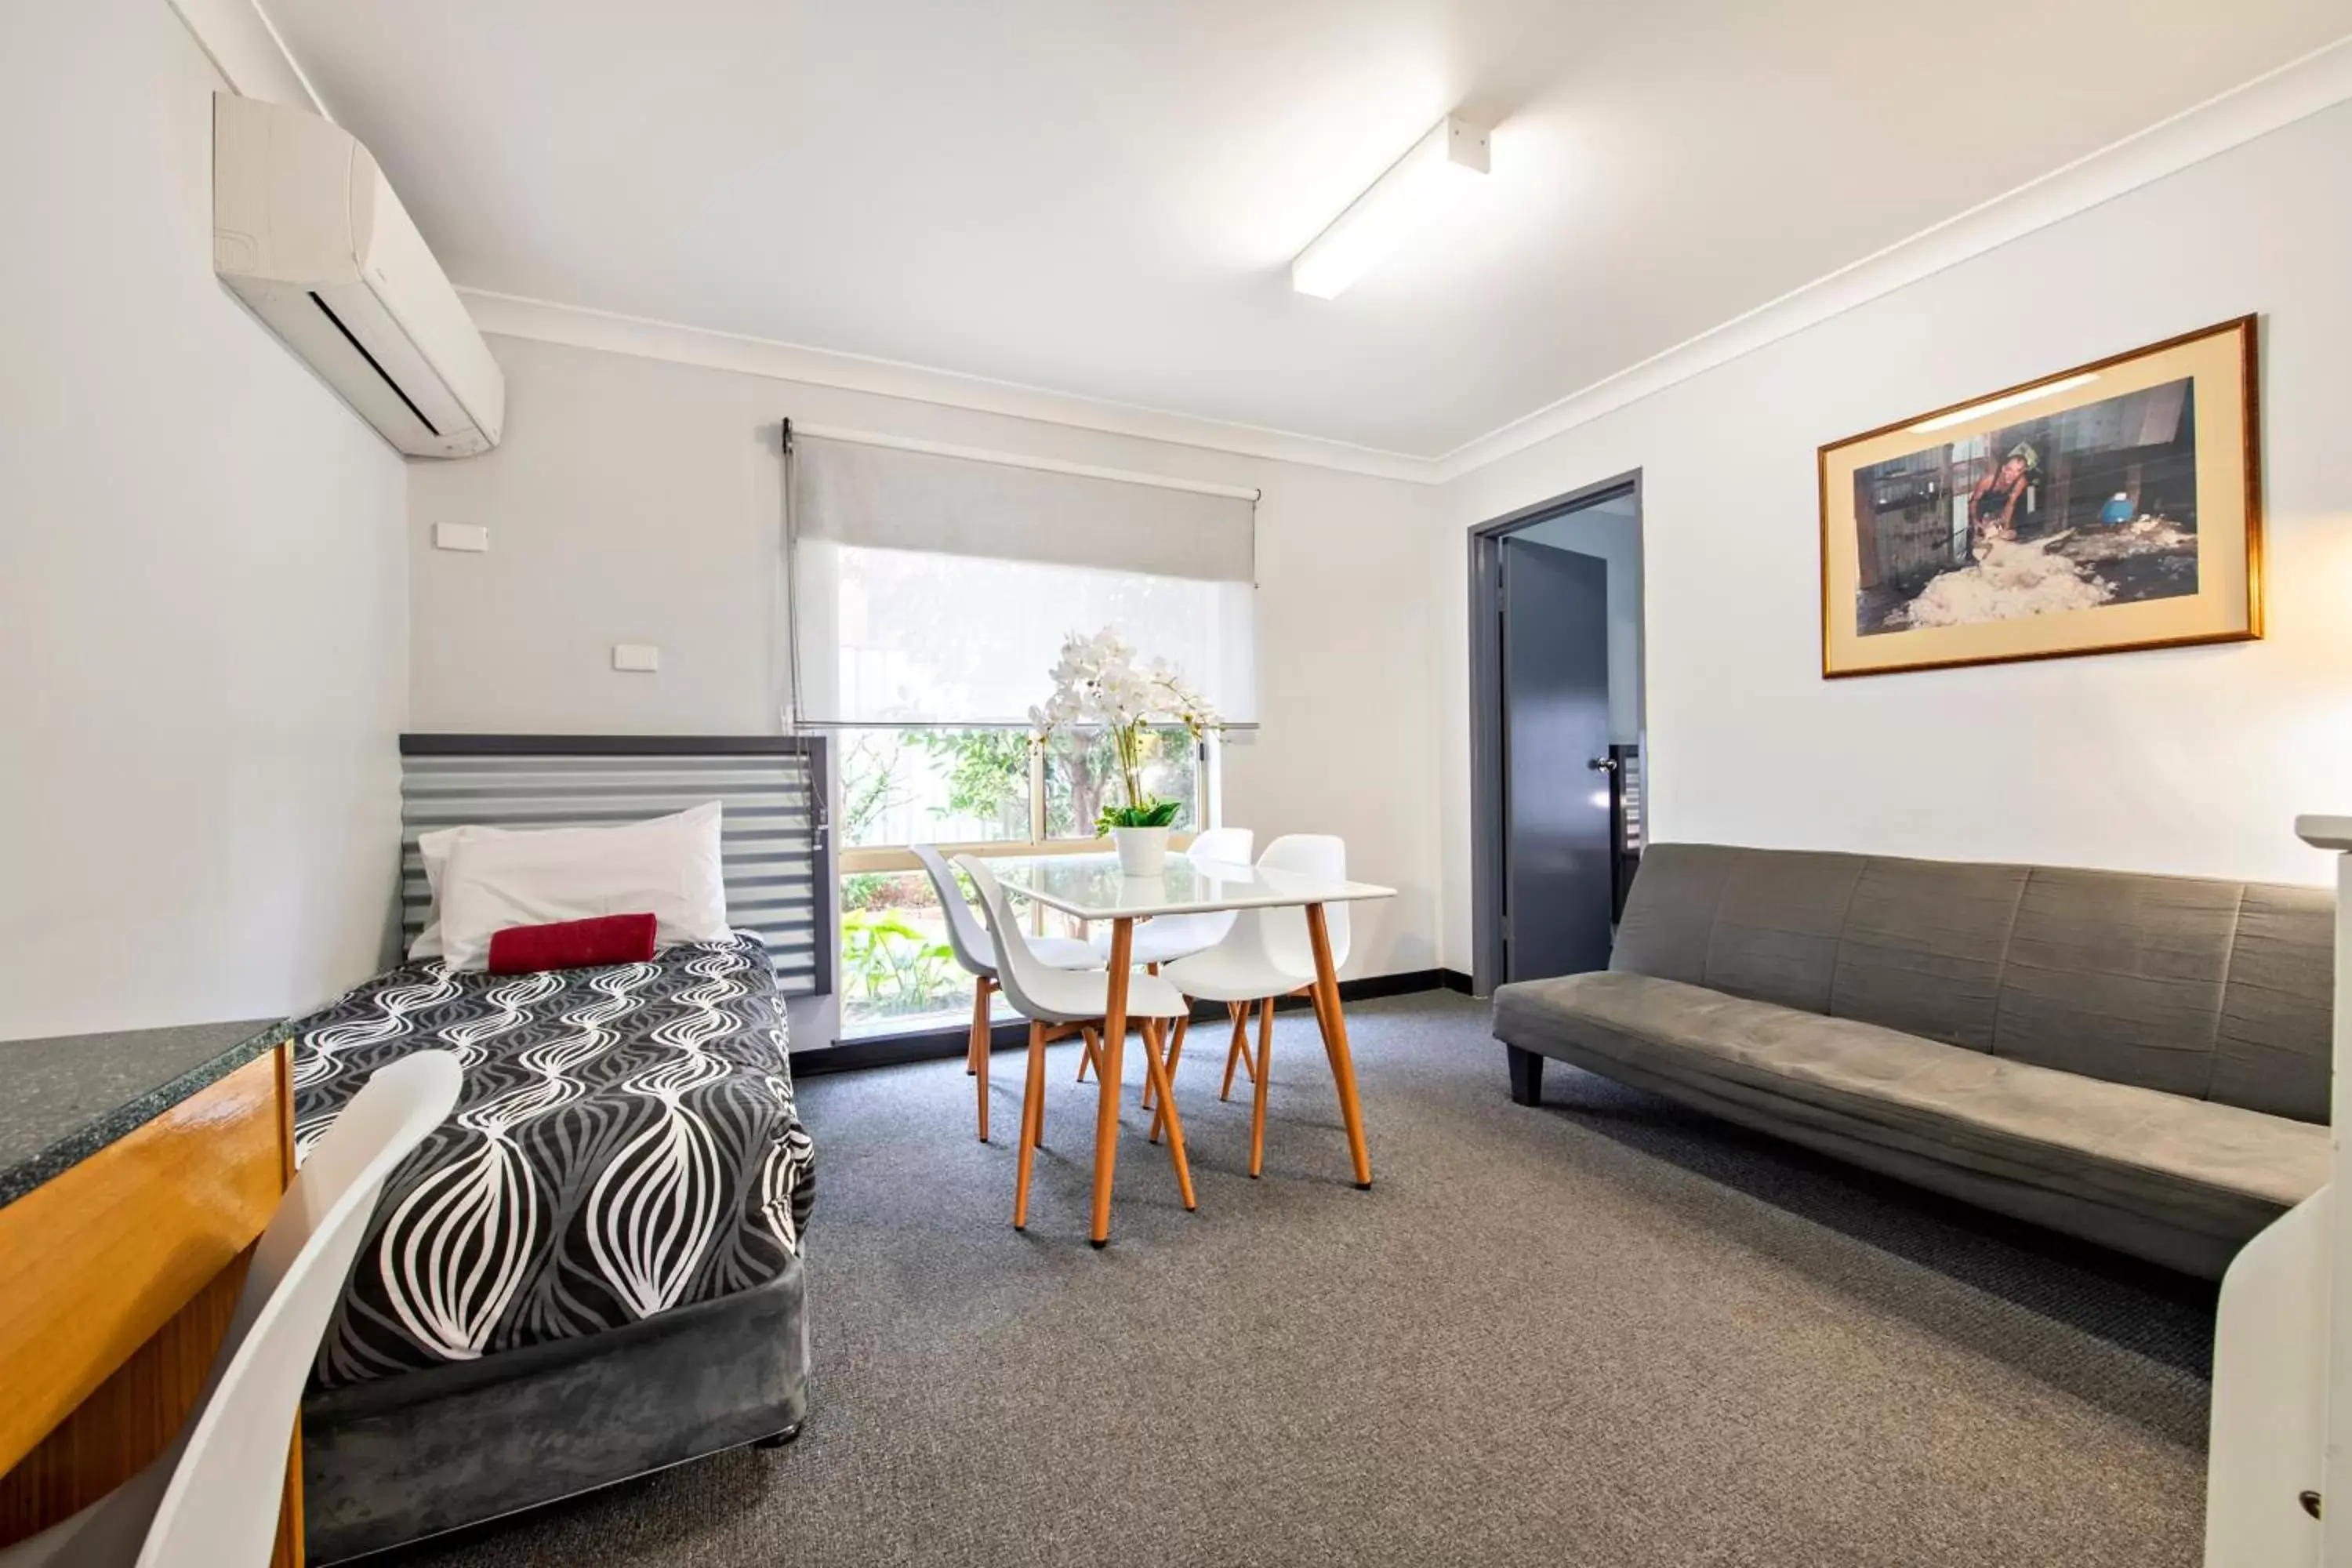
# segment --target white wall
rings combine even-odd
[[[2323,881],[2325,859],[2293,838],[2294,815],[2352,803],[2352,303],[2351,106],[2337,106],[1974,258],[1455,479],[1442,501],[1450,523],[1433,544],[1445,875],[1444,962],[1466,969],[1469,949],[1467,734],[1463,527],[1636,467],[1643,471],[1651,822],[1660,837]],[[2248,311],[2263,312],[2269,630],[2258,643],[1826,682],[1820,676],[1816,447],[1850,434]]]
[[[398,732],[406,686],[403,465],[214,280],[210,258],[210,67],[172,13],[156,0],[59,0],[12,10],[0,66],[0,135],[15,150],[0,176],[9,238],[0,260],[0,1038],[283,1014],[314,1005],[378,968],[396,868]]]
[[[1226,819],[1260,832],[1331,831],[1348,837],[1355,874],[1398,887],[1400,897],[1360,914],[1349,973],[1405,973],[1434,964],[1438,876],[1427,553],[1436,493],[1432,488],[767,377],[516,338],[491,339],[509,379],[507,440],[484,458],[413,469],[410,515],[414,725],[421,731],[773,732],[777,726],[779,470],[774,431],[780,418],[1262,489],[1258,527],[1262,731],[1225,752]],[[432,549],[430,528],[441,521],[488,526],[492,548],[473,555]],[[662,669],[652,676],[611,671],[609,645],[622,640],[659,645]]]
[[[415,729],[518,732],[774,733],[778,710],[772,650],[781,510],[776,427],[786,400],[775,384],[694,367],[496,337],[490,343],[507,374],[509,418],[500,447],[463,462],[415,467],[410,484],[412,712]],[[486,525],[491,548],[479,555],[433,549],[434,522]],[[662,669],[651,675],[613,671],[609,647],[617,641],[657,645]]]

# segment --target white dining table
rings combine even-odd
[[[1282,907],[1303,908],[1315,964],[1309,993],[1334,1078],[1358,1188],[1370,1188],[1371,1173],[1325,915],[1326,905],[1394,897],[1394,888],[1281,868],[1206,861],[1171,854],[1159,877],[1127,877],[1112,853],[991,858],[988,864],[1007,891],[1083,921],[1109,922],[1111,929],[1092,1195],[1092,1242],[1097,1248],[1107,1244],[1118,1136],[1133,930],[1137,921],[1162,916]],[[1181,1126],[1170,1119],[1171,1150],[1181,1162]]]

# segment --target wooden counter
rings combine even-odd
[[[8,1115],[0,1129],[0,1359],[7,1391],[0,1414],[0,1545],[25,1537],[76,1511],[148,1464],[174,1437],[198,1394],[233,1310],[251,1249],[293,1173],[290,1050],[283,1026],[234,1025],[0,1044],[0,1085],[7,1086]],[[299,1463],[290,1462],[275,1564],[301,1563]]]

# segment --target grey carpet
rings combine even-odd
[[[1246,1178],[1247,1105],[1215,1101],[1222,1030],[1205,1030],[1180,1075],[1201,1208],[1188,1216],[1130,1101],[1110,1249],[1085,1245],[1092,1091],[1071,1082],[1073,1046],[1055,1049],[1046,1136],[1027,1235],[1009,1228],[1019,1057],[996,1057],[995,1145],[972,1140],[971,1082],[954,1063],[806,1079],[801,1101],[819,1147],[821,1194],[809,1241],[817,1381],[811,1425],[790,1449],[724,1455],[404,1555],[446,1568],[627,1564],[1589,1564],[2002,1565],[2191,1564],[2199,1560],[2210,1289],[1904,1189],[1555,1064],[1539,1110],[1512,1106],[1482,1005],[1433,994],[1351,1009],[1376,1186],[1352,1188],[1328,1071],[1304,1015],[1279,1021],[1265,1178]]]

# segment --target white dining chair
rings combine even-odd
[[[1024,1229],[1034,1152],[1042,1138],[1045,1046],[1075,1031],[1086,1037],[1088,1050],[1101,1050],[1111,977],[1108,971],[1060,969],[1039,963],[1011,907],[1009,896],[984,862],[969,855],[956,861],[980,894],[994,935],[999,981],[1009,1001],[1030,1023],[1013,1221],[1015,1229]],[[1168,1145],[1185,1209],[1196,1207],[1179,1118],[1170,1099],[1161,1050],[1162,1024],[1183,1016],[1188,1005],[1176,989],[1162,979],[1129,971],[1127,979],[1126,1020],[1139,1026],[1145,1051],[1147,1080],[1155,1086],[1165,1112]],[[1155,1120],[1152,1137],[1158,1138],[1160,1121]]]
[[[1211,950],[1164,966],[1160,976],[1188,997],[1228,1004],[1234,1029],[1219,1099],[1228,1099],[1237,1067],[1249,1077],[1254,1095],[1250,1175],[1261,1173],[1274,1006],[1276,999],[1313,989],[1317,969],[1304,910],[1297,906],[1242,910],[1224,940]],[[1273,839],[1256,863],[1259,867],[1296,871],[1334,880],[1346,879],[1345,840],[1328,835],[1288,835]],[[1324,919],[1335,970],[1349,952],[1350,930],[1346,902],[1325,905]],[[1254,1058],[1247,1047],[1252,1007],[1257,1012],[1257,1046]],[[1318,1021],[1327,1028],[1318,997],[1316,1003]],[[1181,1041],[1171,1055],[1181,1060]]]
[[[277,1538],[288,1455],[299,1400],[383,1186],[391,1173],[455,1108],[463,1076],[454,1053],[426,1050],[380,1068],[352,1100],[305,1161],[257,1245],[232,1319],[189,1420],[173,1444],[145,1469],[75,1515],[0,1552],[1,1568],[264,1568]]]
[[[991,998],[1001,986],[997,948],[966,900],[947,860],[934,845],[916,845],[909,847],[930,879],[946,921],[949,947],[958,964],[975,978],[975,992],[967,1055],[967,1074],[977,1075],[977,1121],[979,1141],[989,1140],[989,1095],[987,1075],[992,1015]],[[1030,950],[1043,966],[1056,969],[1101,968],[1106,961],[1089,943],[1074,938],[1041,937],[1029,939]]]
[[[1235,921],[1235,910],[1159,916],[1137,923],[1130,936],[1131,962],[1156,974],[1163,963],[1206,951],[1223,939]],[[1198,834],[1184,853],[1195,864],[1249,865],[1255,835],[1251,829],[1220,827]],[[1105,926],[1090,935],[1089,942],[1104,964],[1108,963],[1112,931]],[[1181,1039],[1189,1026],[1189,1018],[1180,1018],[1169,1047],[1171,1058],[1181,1052]],[[1088,1058],[1082,1055],[1076,1074],[1081,1082],[1086,1079]],[[1151,1109],[1154,1100],[1147,1084],[1142,1101],[1143,1109]]]

